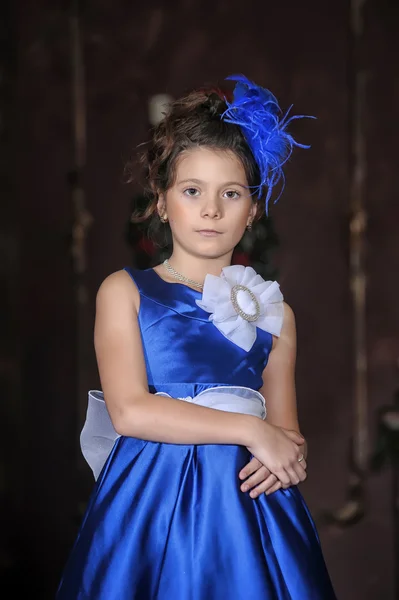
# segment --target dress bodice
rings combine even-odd
[[[256,341],[248,353],[226,338],[209,319],[209,314],[197,305],[196,300],[201,300],[201,293],[182,284],[165,282],[153,269],[141,270],[126,268],[139,290],[140,298],[139,320],[149,388],[152,393],[161,391],[176,397],[196,396],[205,389],[221,386],[241,386],[257,390],[262,387],[262,373],[267,363],[272,344],[272,334],[258,329]]]

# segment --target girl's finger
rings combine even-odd
[[[302,465],[302,462],[294,467],[295,471],[301,482],[305,481],[307,477],[305,466]]]
[[[259,460],[254,457],[244,468],[240,471],[239,476],[240,479],[245,479],[262,467],[262,465],[259,461]]]
[[[296,475],[299,479],[298,483],[303,481],[305,480],[307,476],[305,466],[306,468],[306,463],[304,466],[303,463],[304,461],[299,462],[301,463],[297,462],[292,465],[292,468]]]
[[[284,486],[289,487],[291,484],[291,480],[289,475],[286,469],[283,468],[278,471],[277,470],[275,474],[277,478],[282,484],[283,488]]]
[[[300,463],[300,464],[305,471],[306,471],[307,467],[307,464],[306,459],[303,459]]]
[[[259,485],[253,489],[250,493],[251,498],[255,498],[259,496],[260,494],[264,493],[269,489],[275,485],[277,481],[277,477],[275,475],[271,474]]]
[[[281,489],[282,486],[280,481],[278,481],[270,488],[264,493],[267,495],[269,495],[275,492],[280,489]]]
[[[257,471],[244,482],[241,486],[241,490],[245,493],[267,479],[270,475],[270,471],[265,467],[261,466]]]
[[[294,467],[287,467],[286,471],[290,479],[290,485],[297,485],[299,484],[301,480],[299,475],[297,471],[299,471],[300,470]],[[303,469],[302,470],[304,473]]]

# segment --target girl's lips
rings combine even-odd
[[[215,237],[221,234],[221,232],[214,230],[198,230],[197,232],[201,235],[202,235],[206,237]]]

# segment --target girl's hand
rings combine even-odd
[[[254,498],[263,493],[267,494],[267,490],[271,487],[272,483],[269,482],[271,474],[269,470],[261,464],[259,460],[254,457],[240,472],[238,477],[242,480],[246,480],[241,486],[241,492],[250,492],[250,496]]]
[[[263,493],[269,495],[281,488],[286,489],[291,486],[282,485],[275,475],[271,474],[269,470],[261,464],[259,460],[253,457],[252,459],[240,472],[238,477],[242,480],[246,480],[241,486],[241,491],[246,492],[250,491],[250,497],[255,498]],[[307,466],[305,459],[301,463],[306,471]]]
[[[274,426],[264,421],[258,421],[253,443],[248,449],[259,462],[262,467],[267,469],[258,474],[267,478],[260,484],[262,492],[264,486],[271,493],[282,487],[286,488],[292,485],[296,485],[306,479],[306,464],[304,459],[298,461],[303,456],[300,446],[304,444],[305,440],[301,435],[294,431],[288,430]]]

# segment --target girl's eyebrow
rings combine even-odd
[[[185,183],[195,183],[199,185],[204,184],[205,182],[201,180],[195,178],[191,178],[189,179],[181,180],[176,183],[179,185]],[[225,183],[224,183],[219,187],[226,187],[224,186],[234,185],[239,186],[245,189],[249,189],[247,188],[249,187],[241,183],[234,181],[230,181]]]

